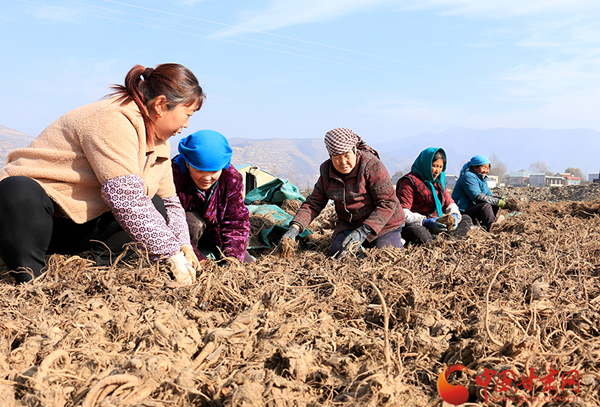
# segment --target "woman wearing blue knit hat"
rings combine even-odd
[[[182,205],[185,210],[193,246],[201,263],[210,252],[218,259],[235,258],[243,262],[250,262],[254,260],[246,251],[250,231],[249,212],[243,201],[243,180],[241,175],[231,164],[232,150],[227,140],[222,134],[212,130],[200,130],[182,139],[178,146],[179,155],[173,158],[172,165],[175,186]]]
[[[491,191],[487,184],[487,178],[491,165],[490,161],[485,155],[476,155],[462,167],[459,178],[453,190],[452,197],[457,204],[461,212],[470,216],[474,221],[478,221],[486,230],[490,230],[491,226],[497,221],[497,216],[498,208],[504,208],[505,202],[502,198],[493,196]]]

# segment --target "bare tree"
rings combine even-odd
[[[488,157],[491,163],[489,174],[492,175],[497,176],[500,178],[502,178],[507,174],[508,170],[506,164],[502,162],[496,154],[492,154]]]
[[[548,166],[546,162],[544,161],[535,161],[529,165],[529,170],[533,172],[540,173],[546,173],[548,170]]]

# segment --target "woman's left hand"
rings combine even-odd
[[[458,214],[454,213],[452,213],[452,216],[455,220],[455,224],[453,229],[459,228],[458,227],[459,223],[459,218]]]

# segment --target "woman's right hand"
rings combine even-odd
[[[201,271],[201,264],[193,249],[191,245],[183,245],[181,248],[181,253],[182,251],[186,259],[192,266],[197,272]]]
[[[430,232],[435,233],[439,233],[445,231],[447,231],[447,226],[437,221],[438,218],[424,218],[422,222],[422,226],[426,227]]]
[[[182,284],[193,284],[196,280],[196,269],[190,263],[182,250],[175,255],[167,259],[166,263],[174,277],[176,281]]]
[[[281,247],[282,242],[287,238],[291,239],[291,240],[295,241],[300,231],[298,227],[292,224],[291,224],[280,240],[277,247]]]

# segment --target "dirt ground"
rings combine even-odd
[[[294,257],[282,258],[271,252],[256,252],[257,262],[249,266],[234,262],[221,266],[208,262],[196,285],[179,286],[160,269],[139,258],[104,268],[80,257],[52,256],[46,274],[32,283],[14,286],[4,271],[0,287],[0,406],[316,406],[445,406],[435,384],[444,368],[458,364],[468,367],[469,373],[452,373],[449,382],[469,388],[468,406],[600,406],[600,218],[598,207],[600,191],[596,185],[547,192],[505,189],[498,193],[523,199],[522,213],[507,217],[490,233],[475,228],[463,242],[439,237],[433,247],[373,250],[341,260],[325,258],[335,214],[329,209],[311,225],[315,233],[301,242]],[[495,373],[486,387],[479,380]],[[527,387],[532,374],[538,377]]]

